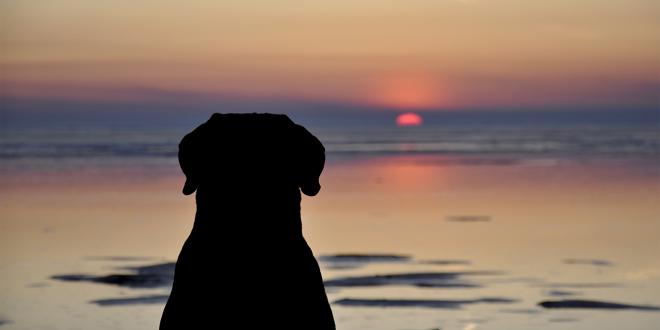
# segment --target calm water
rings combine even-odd
[[[378,126],[350,128],[307,125],[325,143],[329,158],[322,180],[323,189],[317,197],[302,199],[304,234],[320,261],[339,329],[655,329],[660,322],[660,312],[634,309],[544,309],[539,302],[575,299],[660,307],[660,138],[656,127],[605,127],[428,126],[412,129]],[[73,274],[99,275],[136,273],[134,267],[173,262],[193,223],[194,199],[180,194],[182,180],[175,157],[178,140],[191,126],[137,128],[100,126],[94,127],[29,127],[3,130],[0,142],[0,319],[2,329],[155,329],[169,287],[129,287],[87,282],[68,282],[51,279],[52,275]],[[330,257],[339,254],[361,254],[359,258]],[[269,268],[263,271],[264,282],[268,281]]]

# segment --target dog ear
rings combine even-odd
[[[189,195],[195,192],[199,185],[199,179],[201,168],[201,152],[200,147],[202,131],[203,131],[206,124],[202,124],[194,130],[186,135],[181,141],[179,145],[178,158],[180,166],[186,178],[186,180],[182,191],[184,195]]]
[[[296,137],[298,141],[298,165],[300,175],[298,184],[301,190],[305,195],[314,196],[320,191],[321,187],[319,182],[319,178],[324,167],[325,159],[325,150],[321,142],[313,135],[302,126],[296,124],[295,129],[297,132]]]

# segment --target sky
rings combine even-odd
[[[335,104],[344,107],[425,111],[484,109],[522,109],[529,112],[551,109],[658,109],[660,82],[660,2],[653,0],[564,0],[542,1],[514,0],[394,0],[333,1],[265,0],[222,1],[214,0],[173,1],[132,0],[98,1],[78,0],[0,1],[0,96],[5,108],[23,102],[36,102],[42,107],[63,102],[138,104],[172,104],[193,105],[229,102],[266,104],[270,102]]]

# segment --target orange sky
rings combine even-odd
[[[157,97],[140,91],[190,92],[211,97],[277,98],[348,103],[410,109],[475,107],[479,106],[630,105],[647,106],[657,104],[660,67],[660,3],[653,0],[567,0],[545,1],[509,0],[415,0],[405,1],[383,0],[317,2],[292,0],[274,1],[126,1],[45,0],[0,3],[1,38],[0,67],[3,95],[25,98],[146,99]]]

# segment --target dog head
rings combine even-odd
[[[319,140],[303,127],[294,123],[286,115],[260,114],[214,114],[209,120],[185,136],[180,143],[178,157],[181,168],[186,177],[183,194],[190,195],[203,185],[227,185],[231,188],[247,186],[254,190],[261,185],[294,184],[306,195],[314,197],[320,190],[319,178],[324,166],[325,158],[325,149]]]

